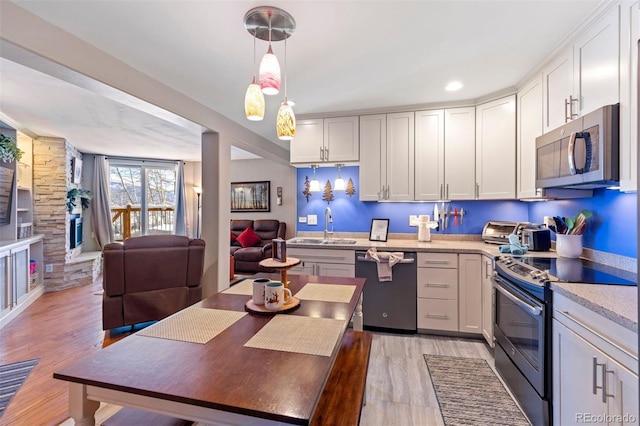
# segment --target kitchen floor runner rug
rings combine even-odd
[[[0,365],[0,416],[1,418],[10,402],[38,362],[40,359],[31,359],[33,360],[22,361],[4,365]]]
[[[517,426],[529,426],[529,423],[493,371],[484,359],[477,359],[424,354],[424,357],[428,368],[444,422],[446,426],[463,425],[494,425]]]

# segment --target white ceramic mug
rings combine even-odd
[[[265,299],[265,285],[271,282],[271,280],[267,278],[259,278],[253,280],[253,301],[255,305],[264,305]]]
[[[284,305],[290,301],[292,297],[292,293],[288,288],[284,288],[283,283],[279,282],[270,282],[265,285],[265,298],[264,303],[266,308],[272,311],[276,311],[281,309]]]

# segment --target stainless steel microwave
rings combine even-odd
[[[536,188],[570,188],[590,189],[616,185],[619,181],[619,104],[602,107],[536,138]]]

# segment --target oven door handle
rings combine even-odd
[[[510,292],[499,285],[495,284],[494,283],[494,287],[502,294],[515,304],[521,308],[529,312],[535,316],[539,316],[543,310],[540,307],[531,305],[522,300],[514,295]],[[494,276],[494,281],[499,282],[502,280],[499,278]]]

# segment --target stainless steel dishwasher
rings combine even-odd
[[[364,326],[370,329],[384,329],[397,330],[405,332],[416,332],[417,326],[417,264],[415,252],[404,252],[404,259],[392,266],[392,281],[379,281],[376,261],[365,257],[367,251],[355,251],[355,267],[356,277],[366,278],[363,296],[363,314]]]

